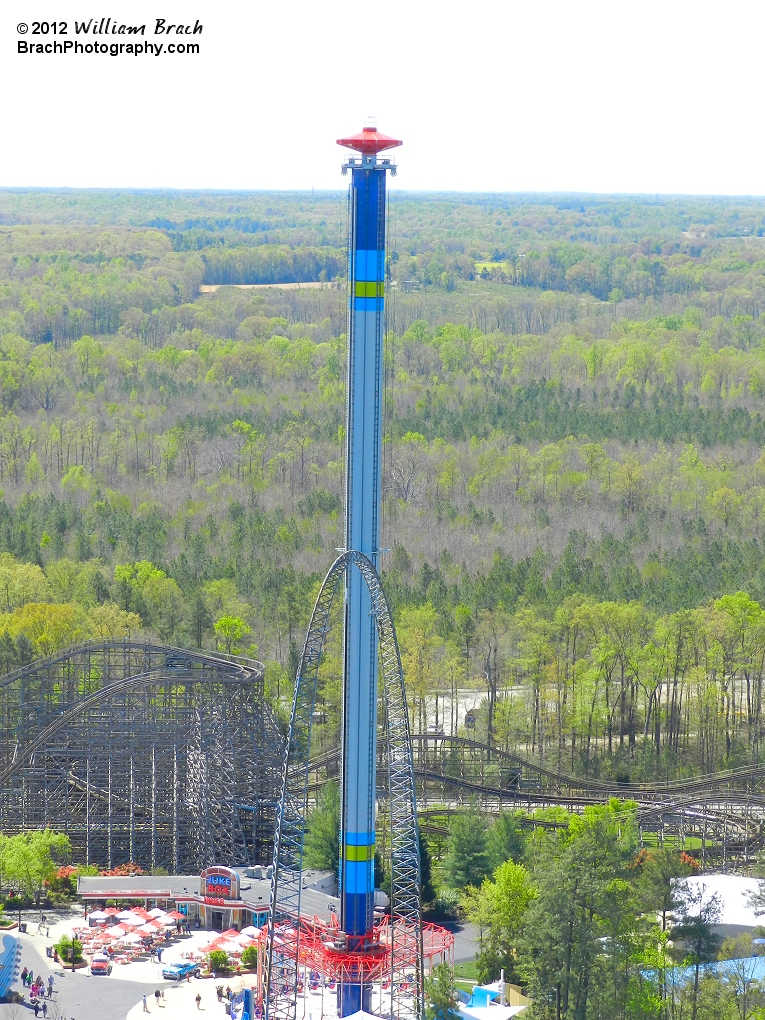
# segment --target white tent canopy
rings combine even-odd
[[[672,886],[676,891],[685,888],[700,896],[703,886],[703,899],[706,903],[715,895],[719,897],[721,909],[721,915],[717,925],[748,929],[757,927],[763,923],[763,919],[755,914],[749,902],[750,897],[758,891],[759,885],[757,879],[734,875],[706,874],[702,876],[696,876],[675,879]]]

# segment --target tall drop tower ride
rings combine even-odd
[[[440,927],[422,923],[418,826],[410,731],[401,662],[392,618],[378,573],[381,492],[386,194],[387,172],[396,173],[392,160],[379,154],[402,143],[370,127],[337,143],[355,151],[341,168],[349,177],[349,285],[346,432],[346,493],[345,547],[328,572],[316,600],[296,678],[276,830],[269,924],[258,966],[265,962],[264,980],[258,983],[265,1020],[296,1020],[298,999],[308,979],[337,989],[337,1014],[343,1018],[362,1010],[399,1020],[419,1020],[423,1014],[423,963],[451,958],[454,936]],[[303,849],[306,828],[312,728],[320,666],[334,598],[344,592],[340,850],[339,855],[339,919],[309,916],[301,909]],[[387,794],[387,864],[391,890],[389,915],[375,914],[374,876],[377,796]],[[386,765],[378,788],[378,753]],[[383,707],[382,726],[378,728],[378,700]]]
[[[378,154],[402,143],[368,127],[357,135],[340,139],[338,143],[361,154],[349,158],[342,171],[351,173],[349,208],[349,281],[346,467],[346,549],[362,552],[377,568],[379,555],[382,439],[386,186],[387,171],[396,172],[389,159],[378,159]],[[370,592],[359,570],[348,570],[346,583],[343,688],[341,856],[341,926],[348,937],[348,949],[354,949],[373,930],[378,652]],[[363,986],[349,983],[341,988],[340,1016],[349,1015],[370,1004],[363,1002]]]

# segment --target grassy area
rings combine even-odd
[[[454,977],[458,984],[465,984],[469,983],[472,989],[472,985],[478,981],[477,963],[474,961],[456,963],[454,967]]]
[[[686,836],[684,842],[676,835],[666,835],[663,842],[664,846],[683,850],[690,852],[701,849],[703,840],[699,837],[694,837]],[[642,842],[645,847],[656,847],[660,845],[659,836],[657,832],[644,832],[642,834]],[[712,845],[708,840],[708,846]]]

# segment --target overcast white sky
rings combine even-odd
[[[264,0],[251,2],[178,0],[5,0],[0,23],[0,93],[2,100],[0,186],[94,186],[255,189],[343,188],[336,137],[359,130],[367,113],[376,114],[380,130],[400,137],[398,186],[405,189],[454,190],[765,194],[765,143],[761,51],[765,14],[762,2],[547,0],[482,0],[476,3],[423,0]],[[69,40],[89,41],[74,34],[74,21],[110,16],[119,22],[148,25],[143,42],[200,42],[201,55],[168,56],[19,55],[17,42],[52,42],[53,36],[31,36],[33,21],[67,20]],[[154,36],[154,19],[204,25],[201,37]],[[31,27],[23,37],[16,30],[20,21]],[[125,35],[95,41],[131,41]]]

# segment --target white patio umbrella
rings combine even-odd
[[[126,934],[128,929],[124,926],[120,925],[114,925],[105,929],[105,933],[112,937],[119,937]]]
[[[260,933],[260,929],[254,926],[253,924],[242,929],[241,935],[249,936],[253,938],[257,938]]]
[[[105,912],[100,910],[89,912],[88,916],[90,919],[97,920],[104,920],[109,916]]]
[[[148,912],[152,917],[157,918],[164,918],[167,912],[160,908],[156,907]]]
[[[124,910],[117,914],[118,919],[131,919],[137,916],[129,910]]]
[[[137,928],[136,931],[145,935],[151,935],[156,934],[159,929],[155,924],[147,923]]]
[[[143,941],[142,937],[134,932],[123,936],[119,941],[126,944],[133,945],[137,944]]]

